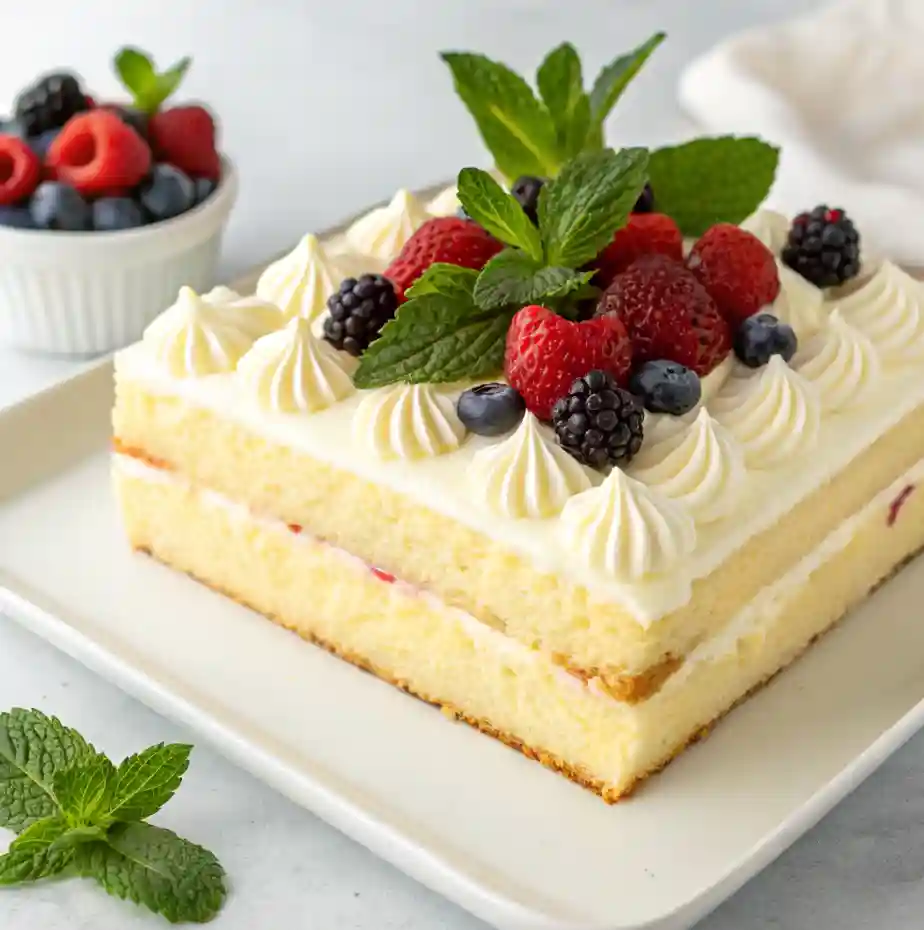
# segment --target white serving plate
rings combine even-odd
[[[774,683],[729,716],[710,739],[687,752],[628,801],[614,807],[501,745],[296,638],[254,614],[140,555],[128,552],[107,483],[111,365],[107,362],[0,414],[0,610],[157,710],[184,723],[231,759],[417,879],[494,925],[519,930],[686,929],[766,865],[867,776],[924,723],[924,628],[918,607],[924,600],[924,562],[908,568]]]

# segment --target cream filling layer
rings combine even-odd
[[[792,595],[809,582],[813,573],[844,550],[862,527],[876,520],[891,519],[890,508],[924,481],[923,459],[844,521],[817,546],[774,583],[764,588],[718,633],[695,648],[657,694],[658,699],[667,698],[680,688],[699,665],[716,662],[735,652],[740,641],[762,631],[769,631],[778,621]],[[302,530],[295,532],[282,521],[256,515],[245,505],[210,490],[201,489],[196,492],[211,506],[222,508],[241,520],[254,522],[290,537],[296,544],[323,546],[353,570],[376,574],[386,583],[399,585],[409,596],[423,598],[429,609],[463,628],[474,644],[487,652],[504,657],[504,661],[525,664],[541,662],[551,667],[558,681],[572,694],[579,692],[617,705],[626,713],[632,713],[633,705],[623,704],[612,697],[598,677],[585,681],[568,672],[542,651],[532,649],[457,608],[450,607],[434,596],[402,581],[383,574],[349,552],[322,541]],[[114,453],[113,467],[128,477],[141,481],[191,486],[186,479],[167,470],[153,467],[134,457]]]

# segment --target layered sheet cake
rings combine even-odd
[[[130,544],[482,730],[614,801],[661,767],[734,705],[786,665],[924,544],[924,497],[914,492],[924,472],[924,289],[890,261],[860,263],[859,236],[844,211],[823,206],[789,219],[762,209],[741,222],[768,191],[777,153],[759,140],[705,140],[668,150],[606,150],[590,136],[584,149],[509,185],[470,168],[438,200],[423,204],[406,190],[327,241],[310,236],[262,275],[255,295],[184,290],[139,342],[116,356],[114,481]],[[727,196],[701,218],[688,206],[728,183],[728,159],[740,159],[750,178],[771,162],[768,176],[731,208]],[[696,179],[686,204],[664,166]],[[459,87],[467,56],[447,56]],[[709,169],[696,145],[713,145]]]

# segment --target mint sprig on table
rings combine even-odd
[[[579,268],[595,257],[625,222],[645,182],[648,154],[645,149],[587,151],[571,161],[539,194],[538,229],[529,222],[518,203],[488,173],[470,167],[459,175],[459,197],[468,215],[508,246],[478,272],[446,264],[433,264],[407,292],[407,300],[363,355],[353,380],[359,388],[372,388],[394,383],[448,383],[491,375],[502,369],[507,329],[514,313],[525,305],[540,302],[566,316],[572,316],[578,301],[597,295],[589,283],[594,273]]]
[[[117,52],[114,61],[114,66],[119,79],[132,96],[134,106],[139,110],[150,115],[156,112],[179,86],[192,62],[191,58],[185,57],[163,72],[158,72],[151,57],[146,53],[136,48],[126,47]]]
[[[172,922],[206,922],[218,913],[226,896],[224,871],[213,854],[167,830],[144,822],[174,796],[188,765],[191,746],[158,744],[115,765],[74,730],[36,710],[15,709],[0,715],[0,826],[19,834],[0,858],[0,885],[16,885],[54,876],[80,876],[96,880],[109,894],[141,904]]]

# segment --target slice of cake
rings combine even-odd
[[[435,216],[406,191],[326,242],[310,236],[262,277],[253,298],[221,289],[201,297],[187,288],[137,344],[116,356],[114,481],[130,543],[310,639],[614,800],[662,766],[727,710],[791,661],[924,544],[924,499],[914,491],[924,473],[924,287],[888,261],[860,272],[858,235],[844,212],[823,207],[787,222],[764,212],[737,226],[763,198],[772,180],[776,151],[757,140],[704,140],[667,150],[602,150],[591,121],[579,151],[562,151],[540,127],[556,110],[546,99],[535,146],[549,162],[546,179],[529,174],[536,152],[494,151],[504,175],[526,174],[507,192],[487,173],[468,168],[428,209],[452,209],[458,196],[467,216]],[[462,97],[473,105],[466,55],[448,55]],[[726,196],[732,177],[747,178],[734,198]],[[642,62],[654,45],[632,52]]]

